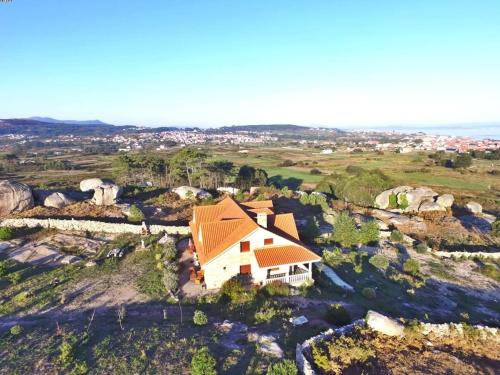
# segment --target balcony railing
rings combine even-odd
[[[301,273],[289,275],[284,274],[284,276],[280,276],[281,274],[273,275],[268,278],[264,281],[264,285],[277,281],[290,284],[296,284],[301,283],[307,280],[312,280],[312,276],[309,273],[305,272]]]

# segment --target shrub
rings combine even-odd
[[[367,298],[368,299],[375,299],[376,297],[376,291],[374,288],[366,287],[364,289],[363,287],[362,293],[363,297]]]
[[[21,274],[19,272],[15,272],[10,274],[9,273],[8,277],[11,283],[15,285],[16,284],[21,280]]]
[[[358,236],[359,238],[359,242],[363,244],[374,244],[378,242],[379,240],[380,235],[380,231],[378,225],[375,221],[369,221],[361,224],[361,225]]]
[[[294,165],[295,164],[292,160],[289,159],[285,160],[277,166],[284,167],[289,167]]]
[[[256,295],[255,289],[247,289],[240,278],[234,277],[231,279],[226,281],[221,287],[220,291],[220,295],[229,299],[229,301],[236,304],[240,304],[252,301]]]
[[[216,366],[216,361],[210,353],[207,347],[203,347],[195,352],[192,358],[191,363],[191,375],[217,375]]]
[[[275,317],[278,313],[278,311],[271,300],[266,300],[264,304],[257,310],[254,316],[256,324],[267,322],[268,322]]]
[[[178,288],[179,282],[177,265],[175,264],[170,263],[164,268],[163,273],[162,280],[166,290],[171,292],[176,290]]]
[[[500,219],[497,219],[492,225],[492,234],[493,236],[500,237]]]
[[[390,209],[394,209],[398,208],[397,195],[395,193],[391,193],[389,196],[389,207]]]
[[[474,269],[474,271],[478,272],[498,282],[500,282],[500,270],[493,264],[484,264],[483,266],[478,268]]]
[[[11,327],[10,330],[11,335],[18,335],[23,332],[23,327],[20,325],[18,324]]]
[[[284,197],[289,198],[293,195],[293,191],[292,191],[286,186],[284,186],[281,190],[280,192]]]
[[[63,341],[60,346],[59,349],[60,353],[58,357],[58,361],[62,367],[66,368],[67,367],[74,361],[74,347],[69,342],[65,341]]]
[[[353,218],[343,211],[336,219],[334,225],[334,231],[332,236],[332,240],[337,243],[344,247],[350,247],[358,242],[358,238],[356,227]]]
[[[171,261],[175,260],[177,256],[177,251],[174,244],[172,243],[170,243],[164,246],[164,255],[166,260]]]
[[[404,210],[409,207],[409,202],[408,202],[406,194],[401,194],[400,196],[400,200],[399,207]]]
[[[417,253],[423,254],[427,252],[428,247],[427,244],[423,243],[419,243],[416,247],[415,250],[416,248]]]
[[[0,227],[0,240],[5,241],[7,241],[13,238],[13,231],[11,228],[7,227]]]
[[[416,276],[418,275],[420,271],[420,267],[418,261],[414,259],[409,259],[405,261],[403,265],[403,270],[404,272],[414,276]]]
[[[315,168],[314,168],[310,170],[310,174],[313,175],[321,175],[322,173],[319,169]]]
[[[286,360],[280,360],[282,361],[270,365],[267,371],[267,375],[298,375],[298,370],[295,364],[292,360],[284,359]]]
[[[129,214],[128,216],[128,220],[132,222],[140,222],[144,220],[146,218],[145,217],[143,213],[136,205],[132,205],[130,208]]]
[[[7,273],[7,263],[4,261],[0,261],[0,278],[6,275]]]
[[[305,205],[309,204],[309,196],[306,192],[302,192],[302,194],[301,194],[299,199],[300,203],[303,203],[301,204]]]
[[[378,254],[373,256],[369,259],[369,263],[371,264],[376,268],[381,270],[385,272],[388,268],[390,263],[387,257]]]
[[[280,281],[275,281],[266,285],[262,290],[264,293],[270,296],[286,296],[290,295],[290,286],[287,284]]]
[[[349,313],[345,308],[345,307],[340,304],[334,304],[329,307],[326,314],[325,319],[330,323],[338,326],[342,326],[346,325],[350,323],[352,319]]]
[[[401,242],[404,240],[404,236],[403,233],[398,230],[393,230],[395,231],[392,231],[390,236],[390,240],[394,242]]]
[[[206,314],[203,311],[199,310],[195,310],[194,314],[193,319],[194,324],[201,326],[203,326],[207,324],[208,323],[208,319]]]

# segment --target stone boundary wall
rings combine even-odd
[[[432,254],[439,256],[437,257],[448,258],[453,258],[451,257],[459,258],[463,257],[468,258],[481,257],[495,259],[500,259],[500,252],[491,252],[493,253],[485,252],[456,252],[436,251],[432,251]]]
[[[308,375],[315,375],[316,373],[313,368],[312,364],[311,364],[306,356],[306,354],[310,357],[312,357],[312,350],[311,348],[314,343],[317,343],[322,341],[327,340],[336,335],[343,335],[347,334],[351,332],[358,326],[363,326],[366,324],[364,319],[359,319],[352,323],[334,330],[335,329],[330,329],[304,341],[302,344],[297,344],[296,349],[296,364],[298,369],[301,374]]]
[[[190,234],[190,228],[187,226],[172,226],[152,225],[148,226],[143,223],[143,225],[138,225],[123,223],[108,223],[99,221],[83,220],[44,219],[24,218],[18,219],[6,219],[0,222],[0,226],[16,228],[35,228],[39,227],[48,229],[52,228],[64,231],[75,231],[99,233],[112,233],[119,234],[123,233],[142,234],[144,229],[147,228],[151,234],[165,233],[170,234],[185,235]]]
[[[366,326],[366,319],[359,319],[352,323],[334,330],[330,329],[305,341],[301,344],[297,344],[296,351],[296,364],[301,374],[308,375],[317,375],[312,366],[307,357],[312,358],[311,346],[315,343],[331,339],[334,336],[350,334],[358,326]],[[446,323],[442,324],[420,323],[421,334],[425,336],[432,335],[439,337],[444,337],[452,335],[464,335],[463,325],[459,323]],[[480,336],[484,339],[488,339],[496,342],[500,342],[500,329],[481,325],[474,326],[474,328],[479,331]]]

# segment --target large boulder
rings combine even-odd
[[[472,201],[468,203],[467,202],[466,208],[473,214],[481,214],[482,212],[482,205],[476,202]]]
[[[75,201],[70,198],[63,193],[61,192],[54,192],[50,194],[43,200],[43,204],[45,207],[62,208],[68,205],[75,203]]]
[[[98,178],[91,178],[89,179],[85,179],[80,182],[80,190],[84,192],[86,192],[91,191],[100,186],[105,182],[102,179]]]
[[[29,186],[21,183],[9,180],[0,180],[0,216],[7,215],[12,212],[18,212],[33,208],[34,204],[34,200],[32,192]]]
[[[451,208],[454,202],[454,196],[451,194],[443,194],[436,199],[436,203],[438,203],[441,207],[446,208]]]
[[[115,205],[122,192],[122,190],[118,185],[110,183],[104,183],[94,188],[94,195],[92,199],[93,203],[97,205],[106,206]]]
[[[172,191],[177,194],[178,194],[181,199],[196,198],[204,199],[213,197],[212,196],[212,195],[204,190],[195,187],[187,186],[182,186],[175,188]]]
[[[389,336],[400,336],[404,335],[404,326],[398,322],[394,320],[375,311],[369,310],[365,319],[367,326],[373,330]]]
[[[421,212],[441,211],[446,211],[446,208],[442,206],[438,203],[433,201],[427,200],[422,202],[418,210]]]

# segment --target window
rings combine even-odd
[[[240,252],[246,252],[250,251],[250,242],[248,241],[243,241],[245,242],[240,242]]]
[[[268,238],[264,239],[264,245],[272,245],[273,243],[273,238]]]
[[[251,265],[249,264],[247,265],[241,265],[240,268],[240,274],[244,275],[248,275],[251,274]]]

